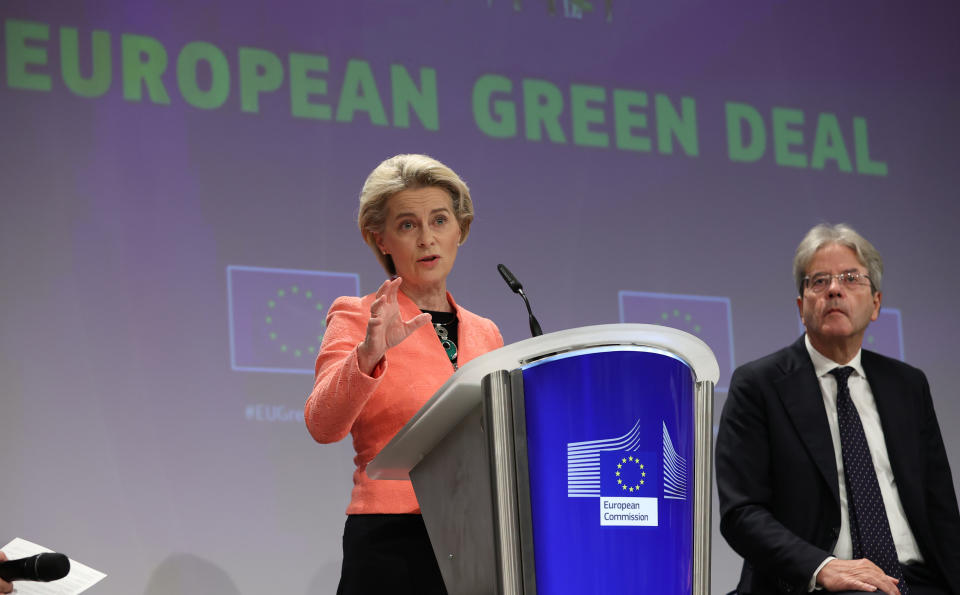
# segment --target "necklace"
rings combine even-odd
[[[447,355],[454,367],[454,369],[457,369],[457,357],[458,351],[456,343],[449,339],[449,333],[445,327],[453,321],[445,323],[433,323],[435,331]]]

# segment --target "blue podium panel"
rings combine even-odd
[[[692,592],[693,530],[694,376],[688,365],[671,354],[646,348],[616,347],[565,354],[530,364],[522,370],[528,455],[530,498],[537,595],[600,593],[650,593],[687,595]]]

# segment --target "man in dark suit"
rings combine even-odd
[[[880,314],[882,261],[872,245],[847,225],[817,225],[800,243],[794,261],[798,306],[806,331],[805,336],[782,350],[735,370],[717,435],[716,464],[722,535],[745,560],[737,591],[746,594],[802,593],[816,589],[853,592],[878,591],[891,595],[960,594],[960,521],[953,481],[926,379],[921,370],[861,348],[866,328]]]

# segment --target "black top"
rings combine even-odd
[[[446,331],[446,339],[453,343],[453,349],[445,349],[455,367],[457,360],[458,328],[458,321],[456,312],[445,312],[426,310],[421,311],[430,314],[433,326],[438,335],[438,338],[442,341],[443,334],[437,330],[438,325]],[[453,355],[450,356],[452,350]]]

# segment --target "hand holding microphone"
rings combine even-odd
[[[9,582],[21,580],[47,582],[58,580],[66,576],[70,570],[70,561],[66,555],[59,553],[42,553],[29,557],[8,561],[4,553],[0,552],[0,589],[0,593],[10,593],[14,587]]]
[[[5,594],[11,593],[13,588],[12,584],[0,578],[0,593]],[[5,562],[7,559],[5,554],[0,550],[0,563]]]

